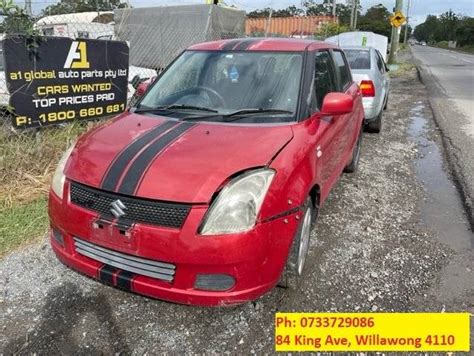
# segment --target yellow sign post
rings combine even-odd
[[[406,18],[401,11],[397,11],[394,15],[390,17],[390,22],[393,27],[399,27],[406,23]]]

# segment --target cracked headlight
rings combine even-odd
[[[222,189],[217,198],[213,203],[207,213],[200,230],[201,235],[206,235],[229,234],[243,232],[252,229],[255,225],[258,214],[269,187],[275,174],[274,170],[265,168],[249,171],[233,179]]]
[[[74,143],[65,151],[63,155],[58,164],[53,177],[51,187],[52,190],[59,198],[63,199],[63,193],[65,180],[64,169],[70,155],[74,147]]]

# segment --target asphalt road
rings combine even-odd
[[[441,129],[452,169],[464,197],[465,204],[468,209],[472,227],[474,223],[474,120],[474,55],[461,53],[454,51],[425,46],[412,46],[411,48],[423,81],[427,88],[431,105],[435,116],[436,121]]]

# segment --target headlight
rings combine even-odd
[[[63,193],[65,180],[64,169],[67,161],[75,145],[71,145],[65,152],[59,162],[55,171],[52,181],[51,188],[56,195],[62,199],[63,197]]]
[[[262,204],[275,173],[275,171],[270,169],[258,169],[244,174],[230,181],[221,191],[207,213],[200,231],[201,235],[209,235],[237,233],[247,231],[254,227],[259,212]]]

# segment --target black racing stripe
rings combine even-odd
[[[238,45],[233,48],[235,50],[245,50],[249,47],[254,43],[258,41],[259,40],[255,39],[251,38],[253,39],[248,39],[241,41]]]
[[[132,290],[132,281],[135,276],[135,274],[131,272],[127,271],[122,271],[117,275],[117,279],[116,286],[125,290],[130,291]]]
[[[99,270],[98,276],[99,280],[103,282],[108,284],[113,285],[113,277],[114,275],[118,270],[110,265],[104,264]]]
[[[127,166],[137,153],[158,136],[162,134],[179,123],[172,121],[167,121],[162,124],[146,132],[146,133],[139,137],[124,149],[116,158],[108,170],[108,171],[102,181],[101,188],[105,190],[113,191],[116,187],[121,176]]]
[[[186,131],[195,125],[194,123],[185,122],[163,135],[145,149],[135,160],[130,166],[126,174],[123,179],[118,192],[122,194],[129,195],[134,194],[140,182],[141,178],[150,164],[162,150]]]
[[[222,50],[228,51],[226,50],[231,50],[242,40],[231,40],[227,42],[226,42],[222,48]]]

